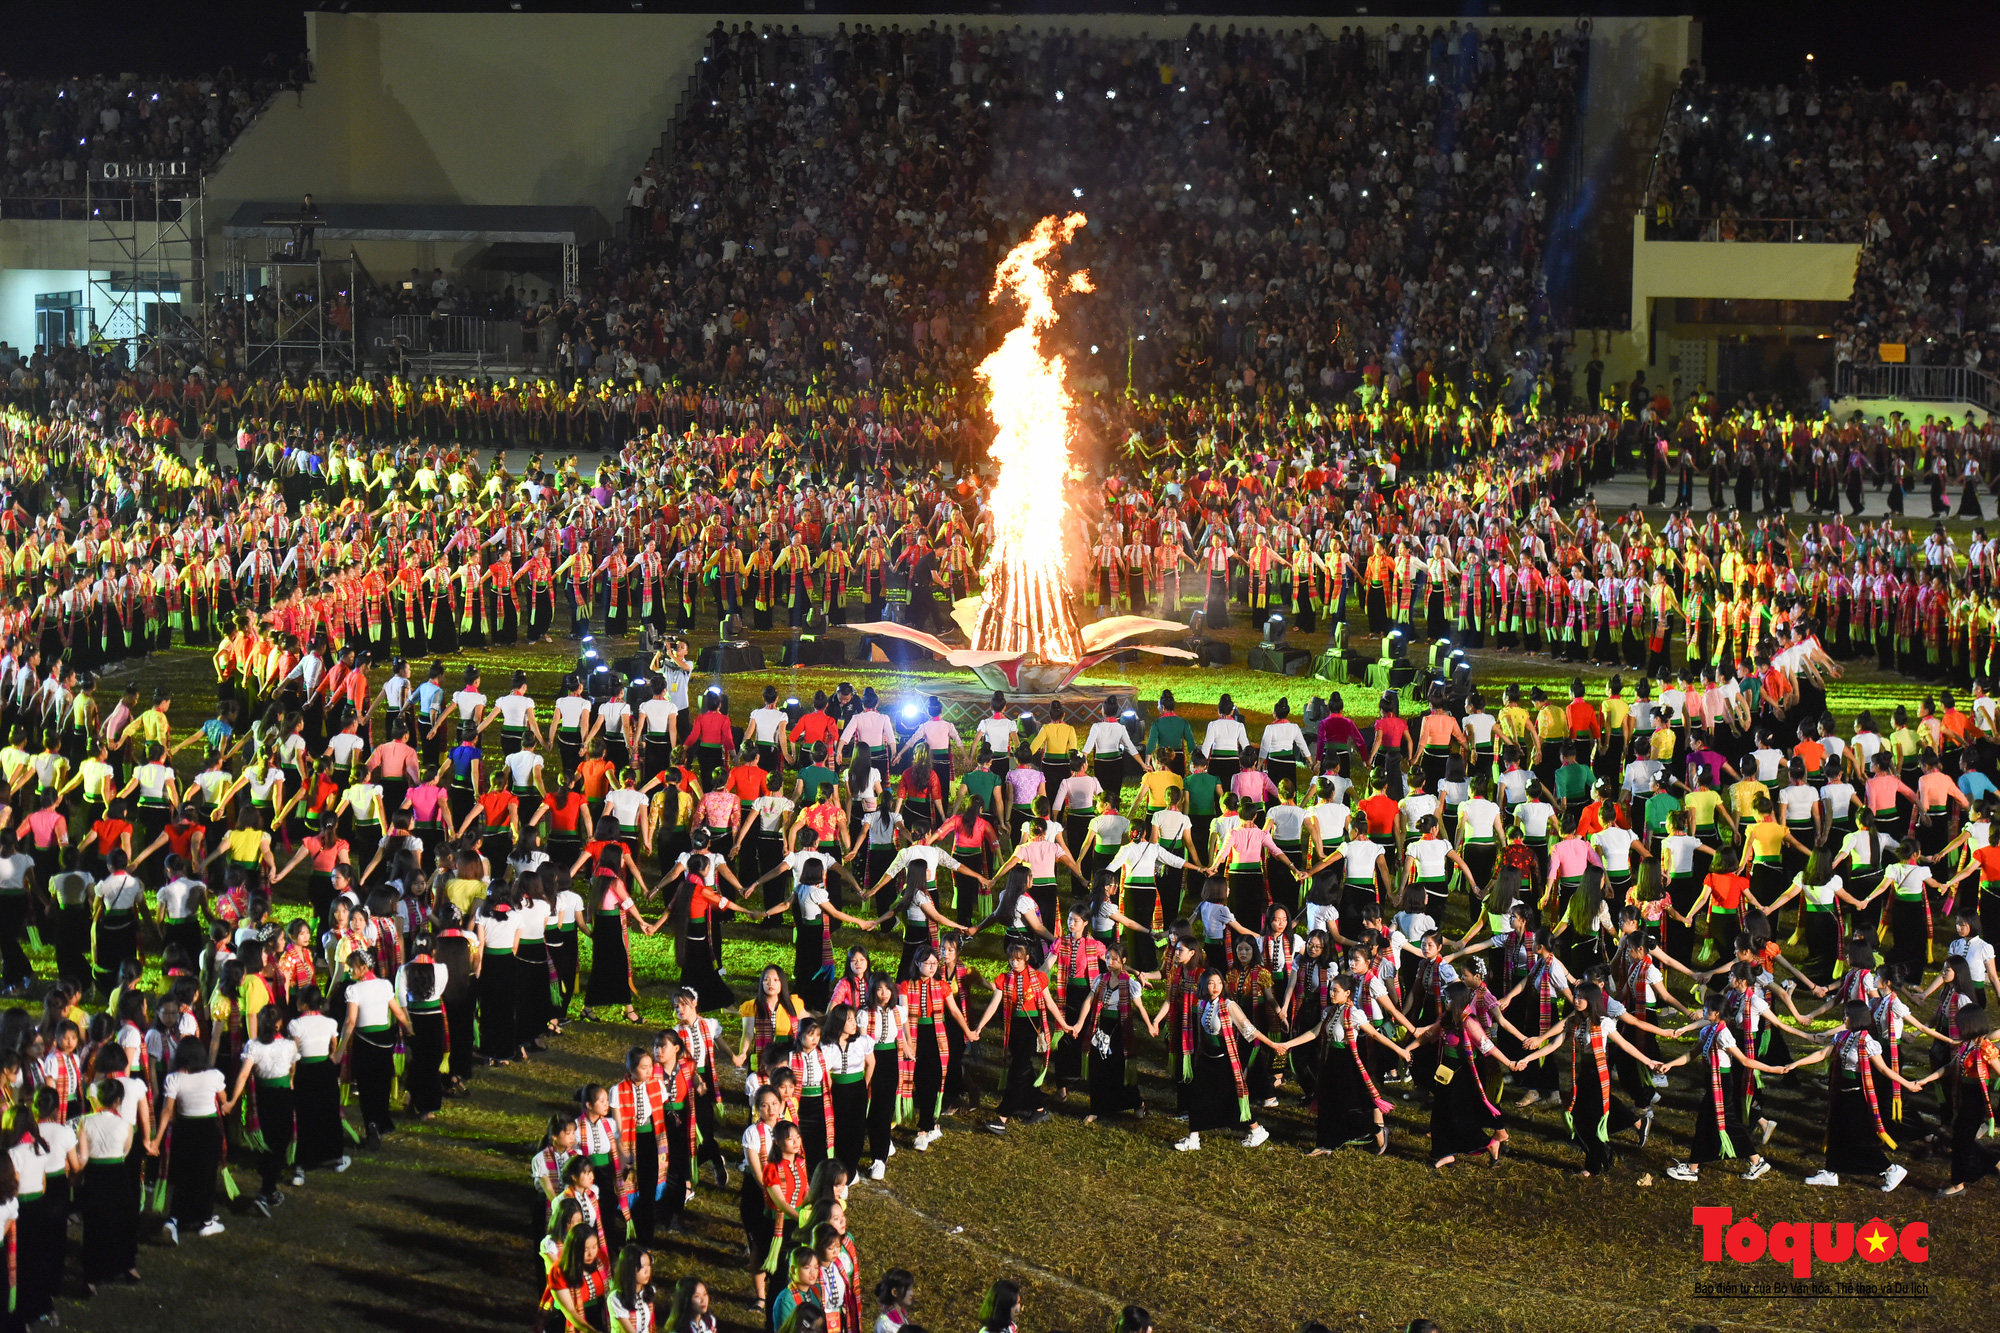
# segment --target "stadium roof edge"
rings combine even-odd
[[[612,231],[602,215],[592,206],[346,203],[316,204],[316,235],[322,240],[375,241],[424,241],[585,245],[608,238]],[[249,201],[240,205],[221,230],[228,238],[291,237],[295,224],[265,219],[297,217],[296,203]]]

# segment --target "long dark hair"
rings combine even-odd
[[[1018,864],[1009,870],[1008,878],[993,911],[980,923],[980,927],[997,920],[1005,921],[1011,928],[1012,919],[1020,898],[1032,885],[1032,872],[1026,865]]]
[[[903,889],[893,909],[894,913],[899,917],[913,905],[917,894],[928,890],[930,883],[928,868],[923,861],[913,861],[907,865]]]
[[[1466,1016],[1466,1010],[1472,998],[1471,986],[1461,980],[1454,980],[1446,985],[1442,993],[1444,1028],[1449,1031],[1462,1032]]]
[[[665,1327],[668,1333],[692,1333],[695,1326],[694,1296],[697,1289],[705,1286],[701,1278],[686,1276],[677,1281],[667,1314]]]
[[[1010,1279],[999,1279],[991,1286],[982,1301],[979,1313],[980,1329],[993,1333],[1005,1333],[1013,1327],[1021,1302],[1020,1286]]]
[[[760,972],[753,998],[754,1003],[760,1010],[766,1005],[766,994],[763,984],[763,976],[773,973],[777,974],[780,984],[774,1007],[766,1011],[774,1014],[780,1011],[790,1015],[795,1013],[794,1002],[789,983],[789,976],[783,968],[775,964],[769,964]]]
[[[414,967],[406,963],[404,972],[405,986],[412,1001],[427,1001],[436,994],[436,966]],[[407,948],[407,955],[413,964],[420,956],[432,954],[433,944],[428,935],[421,932],[410,937]]]

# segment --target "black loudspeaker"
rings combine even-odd
[[[705,646],[701,651],[697,663],[697,670],[704,672],[734,672],[760,670],[766,665],[762,648],[754,644],[721,644]]]
[[[1415,667],[1405,666],[1392,666],[1390,670],[1390,687],[1396,689],[1403,689],[1416,679],[1417,673]]]
[[[1287,676],[1303,675],[1309,669],[1313,655],[1306,650],[1258,645],[1249,651],[1247,665],[1251,670]]]
[[[800,636],[788,641],[783,652],[782,664],[787,666],[842,665],[847,661],[843,643],[837,639]]]
[[[1232,646],[1227,641],[1203,639],[1196,642],[1190,642],[1180,645],[1191,651],[1195,652],[1203,665],[1232,665],[1234,659]]]

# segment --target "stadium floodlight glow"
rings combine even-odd
[[[1057,90],[1055,97],[1058,102],[1064,100],[1064,92],[1061,90]]]
[[[1093,356],[1099,353],[1099,346],[1093,343],[1090,347],[1090,352]]]
[[[902,710],[902,717],[905,722],[914,722],[921,716],[921,710],[918,705],[911,703],[904,706]]]
[[[1072,192],[1073,196],[1077,198],[1082,198],[1084,193],[1082,187],[1073,187]]]
[[[1107,89],[1106,94],[1106,100],[1115,100],[1117,95],[1116,90],[1114,89]]]

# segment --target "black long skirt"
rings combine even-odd
[[[447,1039],[446,1019],[443,1010],[410,1011],[411,1031],[408,1037],[403,1081],[412,1114],[424,1115],[436,1112],[443,1104],[442,1065],[446,1055]]]
[[[1325,1045],[1325,1058],[1320,1067],[1316,1088],[1315,1148],[1334,1149],[1360,1142],[1372,1142],[1378,1128],[1376,1121],[1377,1106],[1362,1075],[1355,1049],[1346,1045]],[[1312,1043],[1315,1049],[1324,1043]]]
[[[1440,1068],[1450,1070],[1453,1075],[1449,1083],[1435,1085],[1432,1099],[1430,1135],[1432,1160],[1484,1151],[1489,1141],[1503,1125],[1502,1112],[1485,1101],[1476,1069],[1460,1055],[1447,1055],[1440,1063]]]
[[[391,1099],[395,1073],[394,1062],[395,1035],[393,1030],[370,1032],[357,1030],[350,1050],[354,1093],[366,1128],[374,1133],[386,1133],[394,1129]]]
[[[891,1143],[891,1133],[897,1112],[899,1085],[899,1051],[892,1045],[885,1049],[878,1045],[874,1074],[868,1085],[868,1111],[866,1124],[869,1155],[874,1162],[886,1162]]]
[[[801,1135],[803,1159],[813,1168],[832,1154],[834,1145],[828,1141],[825,1110],[822,1091],[801,1092],[798,1100],[800,1108],[798,1126]],[[840,1126],[835,1122],[834,1137],[840,1136]]]
[[[1053,1060],[1052,1076],[1062,1088],[1073,1088],[1082,1082],[1082,1066],[1086,1037],[1073,1038],[1066,1035],[1052,1032],[1052,1036],[1057,1043]],[[1088,1003],[1091,987],[1089,981],[1071,979],[1064,988],[1063,1001],[1065,1022],[1075,1023],[1080,1019]]]
[[[1928,896],[1906,899],[1899,896],[1893,898],[1890,905],[1890,923],[1894,938],[1885,958],[1886,962],[1905,963],[1919,969],[1928,964],[1930,937],[1927,927],[1929,908]]]
[[[1832,1076],[1836,1081],[1827,1124],[1825,1159],[1825,1170],[1844,1175],[1880,1175],[1887,1171],[1890,1164],[1886,1149],[1877,1134],[1874,1114],[1870,1110],[1858,1073],[1838,1068]],[[1878,1077],[1876,1091],[1885,1122],[1894,1088]]]
[[[1823,910],[1803,910],[1801,933],[1807,952],[1801,971],[1813,982],[1822,986],[1831,984],[1841,942],[1838,913],[1831,908]]]
[[[344,1154],[338,1069],[329,1059],[299,1062],[294,1072],[294,1104],[296,1123],[295,1161],[300,1168],[315,1168],[335,1162]]]
[[[948,1043],[941,1047],[943,1024],[949,1020],[918,1022],[915,1028],[916,1044],[913,1090],[913,1105],[918,1132],[927,1133],[935,1129],[945,1081],[944,1059],[949,1055]]]
[[[26,1327],[52,1311],[61,1284],[67,1235],[66,1189],[61,1198],[49,1193],[20,1203],[17,1224],[17,1301],[14,1313],[15,1327]]]
[[[712,937],[708,933],[715,923],[713,916],[688,923],[688,931],[681,943],[681,985],[694,989],[698,997],[698,1009],[705,1010],[734,1007],[736,1003],[732,990],[720,975],[717,960],[711,950]]]
[[[1604,1089],[1600,1086],[1592,1059],[1587,1058],[1579,1063],[1579,1078],[1574,1087],[1570,1115],[1570,1135],[1572,1143],[1582,1151],[1584,1169],[1598,1175],[1609,1169],[1613,1155],[1611,1137],[1638,1124],[1638,1118],[1628,1105],[1613,1093],[1609,1096],[1608,1114],[1605,1105]]]
[[[609,1005],[622,1006],[631,1004],[634,998],[624,927],[620,913],[601,911],[595,916],[592,933],[592,955],[590,973],[585,990],[584,1004],[587,1009]]]
[[[259,1153],[260,1193],[268,1195],[278,1188],[290,1160],[296,1133],[296,1094],[292,1086],[255,1080],[255,1105],[263,1147]]]
[[[176,1117],[171,1132],[171,1153],[168,1167],[169,1215],[182,1230],[197,1229],[216,1216],[215,1200],[216,1178],[222,1151],[222,1129],[220,1117]]]
[[[2000,1157],[1995,1156],[1999,1149],[1979,1140],[1978,1135],[1987,1122],[1990,1102],[1978,1086],[1958,1078],[1955,1072],[1947,1077],[1953,1082],[1955,1106],[1952,1121],[1950,1185],[1971,1185],[1989,1175],[2000,1174]]]
[[[516,945],[517,1005],[515,1016],[515,1034],[520,1044],[525,1046],[543,1036],[553,1012],[550,978],[553,956],[546,938],[538,939],[520,939]]]
[[[1189,1094],[1189,1127],[1192,1132],[1229,1131],[1246,1127],[1254,1118],[1245,1111],[1226,1050],[1212,1052],[1198,1047]]]
[[[1109,1045],[1103,1048],[1093,1045],[1086,1055],[1091,1112],[1100,1119],[1140,1109],[1142,1102],[1135,1078],[1136,1068],[1126,1050],[1124,1026],[1113,1017],[1113,1021],[1099,1023],[1091,1040],[1101,1035]]]
[[[851,1082],[836,1081],[832,1086],[835,1129],[834,1155],[848,1171],[850,1179],[858,1177],[860,1158],[866,1146],[868,1126],[869,1089],[865,1080],[857,1079]]]
[[[83,1221],[82,1254],[85,1281],[99,1284],[121,1276],[136,1268],[140,1201],[132,1167],[125,1159],[93,1159],[84,1170],[80,1199]]]
[[[560,987],[560,998],[551,1008],[551,1015],[558,1023],[567,1019],[570,1003],[575,996],[579,961],[579,944],[574,930],[550,930],[545,939],[545,946],[555,967]]]
[[[518,991],[519,961],[513,953],[493,951],[484,955],[478,980],[480,1051],[491,1060],[513,1059],[518,1053],[521,1044],[516,1030],[516,1013],[520,1003]]]

